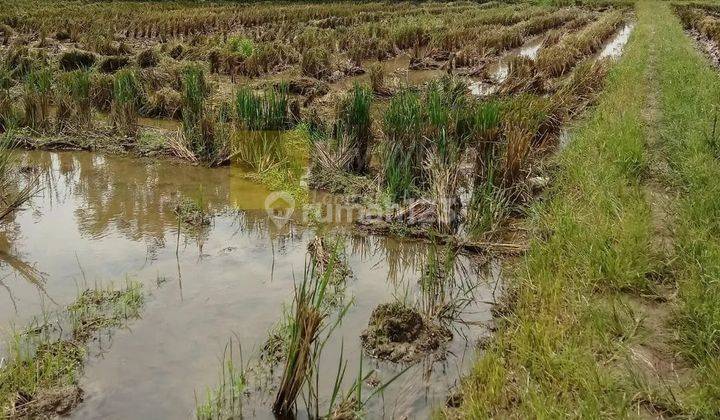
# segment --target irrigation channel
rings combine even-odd
[[[21,152],[24,168],[40,177],[42,190],[32,201],[29,210],[17,213],[0,230],[0,326],[25,325],[39,314],[71,303],[83,287],[123,283],[127,277],[141,282],[148,297],[140,319],[130,323],[129,327],[94,343],[80,385],[85,391],[85,400],[72,414],[72,418],[185,418],[193,416],[197,400],[218,383],[221,360],[230,339],[241,345],[246,364],[257,358],[272,329],[292,301],[294,282],[302,278],[309,242],[316,236],[315,228],[294,221],[281,225],[263,209],[268,191],[247,181],[237,169],[181,166],[168,162],[99,155],[87,152]],[[404,370],[407,364],[380,362],[362,354],[360,334],[366,328],[372,311],[380,304],[400,299],[418,299],[418,282],[432,247],[423,243],[354,234],[346,220],[334,222],[322,227],[346,238],[347,263],[352,272],[341,300],[354,302],[327,344],[320,366],[321,399],[329,397],[341,355],[348,363],[347,384],[355,380],[361,360],[364,373],[376,368],[376,375],[363,386],[365,393]],[[443,356],[432,355],[411,366],[367,406],[369,417],[428,417],[434,407],[444,404],[454,385],[471,365],[478,340],[488,332],[483,324],[491,318],[490,307],[500,274],[499,264],[461,255],[454,263],[456,286],[469,303],[453,326],[453,338]],[[255,369],[242,412],[253,417],[272,418],[271,408],[278,376],[282,373],[282,365],[269,370]],[[172,206],[184,196],[198,200],[213,215],[209,226],[197,230],[179,226]],[[315,204],[332,203],[332,196],[317,194],[310,198]],[[299,401],[299,417],[307,415]]]

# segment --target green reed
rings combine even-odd
[[[140,101],[141,87],[134,70],[130,69],[122,69],[116,73],[113,79],[113,96],[111,108],[111,118],[114,128],[120,133],[129,137],[133,137],[137,134],[138,120],[138,105]]]
[[[281,85],[279,89],[271,88],[261,94],[257,94],[247,87],[242,87],[236,92],[234,105],[235,107],[235,116],[241,128],[254,131],[267,130],[283,130],[289,128],[291,120],[288,105],[288,94],[286,85]]]
[[[88,129],[92,121],[92,103],[90,95],[90,89],[91,85],[89,72],[81,70],[76,70],[59,76],[57,82],[56,100],[57,110],[56,122],[58,131],[70,129]]]
[[[188,66],[183,70],[182,75],[183,80],[182,87],[182,125],[186,143],[189,145],[191,151],[199,158],[206,159],[213,155],[214,149],[211,127],[212,121],[207,114],[206,109],[206,99],[208,95],[208,87],[205,78],[204,70],[198,66]]]
[[[52,82],[53,76],[51,70],[46,67],[41,68],[33,68],[27,73],[23,87],[23,101],[25,113],[25,125],[37,132],[41,133],[45,133],[49,127],[50,123],[50,111],[52,88]]]

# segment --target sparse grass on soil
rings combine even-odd
[[[143,303],[143,295],[140,285],[136,283],[129,283],[126,287],[118,290],[108,289],[88,289],[82,292],[76,301],[57,314],[58,324],[48,324],[43,320],[33,323],[27,330],[15,332],[10,338],[8,358],[0,370],[0,409],[3,417],[20,418],[42,418],[66,414],[82,401],[83,391],[78,385],[89,343],[98,332],[123,327],[129,320],[139,317],[139,311]]]

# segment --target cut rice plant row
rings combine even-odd
[[[559,76],[564,74],[568,71],[580,60],[588,55],[598,51],[609,37],[615,33],[617,29],[624,21],[624,17],[621,11],[617,11],[607,14],[583,30],[564,39],[558,44],[549,48],[542,50],[539,55],[537,61],[538,70],[550,76]]]
[[[190,6],[194,13],[189,15],[186,8],[170,3],[151,4],[126,2],[98,8],[65,1],[61,8],[47,1],[20,9],[8,4],[0,14],[0,41],[15,55],[22,57],[30,50],[39,50],[59,56],[60,66],[66,70],[96,66],[103,72],[112,73],[135,62],[142,68],[173,67],[163,61],[207,61],[211,71],[232,76],[256,77],[286,71],[298,72],[302,75],[331,81],[363,71],[363,60],[381,60],[401,54],[440,57],[456,56],[455,65],[462,67],[477,65],[483,57],[521,44],[527,38],[557,27],[591,9],[579,7],[562,8],[512,5],[486,8],[472,3],[407,5],[403,9],[394,4],[365,4],[342,7],[333,4],[272,6]]]
[[[676,13],[685,27],[685,28],[697,31],[700,34],[715,43],[720,42],[720,18],[717,13],[720,13],[720,9],[713,5],[690,3],[692,4],[679,4],[675,6]]]

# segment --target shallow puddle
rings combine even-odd
[[[635,25],[633,22],[625,25],[603,48],[598,55],[597,59],[602,59],[607,58],[616,59],[621,56],[625,46],[627,43]]]
[[[531,39],[519,47],[509,51],[499,59],[489,64],[486,68],[486,73],[490,80],[482,80],[473,82],[469,85],[469,89],[472,94],[476,96],[487,96],[492,94],[497,90],[499,85],[508,77],[510,60],[515,57],[525,57],[533,60],[536,59],[539,52],[543,45],[544,37],[539,36]]]
[[[24,159],[41,177],[43,190],[33,201],[30,209],[17,213],[0,231],[0,327],[5,332],[14,325],[21,326],[42,313],[73,302],[82,287],[124,282],[127,277],[141,281],[149,296],[140,320],[132,323],[129,330],[117,332],[110,342],[98,343],[103,352],[89,360],[81,384],[87,393],[85,402],[73,413],[73,418],[192,418],[196,399],[204,400],[206,389],[218,385],[219,361],[230,337],[240,340],[246,361],[255,357],[292,297],[294,281],[302,278],[308,242],[316,235],[313,229],[292,220],[284,225],[265,211],[268,191],[247,181],[235,168],[208,169],[151,160],[142,160],[85,153],[24,152]],[[323,399],[330,397],[342,346],[349,366],[345,389],[349,388],[361,359],[360,333],[366,328],[372,310],[380,304],[403,298],[414,299],[429,247],[423,243],[351,234],[344,223],[332,224],[347,235],[346,249],[353,278],[348,281],[345,299],[355,301],[339,328],[334,332],[321,361],[320,387]],[[424,418],[444,402],[450,389],[473,362],[477,339],[487,332],[479,323],[490,319],[489,306],[500,269],[460,255],[455,263],[456,276],[473,287],[472,300],[457,323],[446,360],[428,360],[413,366],[369,405],[368,418]],[[210,227],[198,232],[179,226],[173,208],[180,197],[190,197],[215,214]],[[273,385],[250,389],[244,415],[272,419]],[[405,367],[364,357],[364,371],[375,368],[381,381],[391,378]],[[311,198],[317,203],[333,203],[332,197],[318,194]],[[299,417],[307,416],[300,400]],[[366,385],[363,396],[373,391]]]
[[[401,85],[414,86],[418,86],[435,79],[445,74],[445,71],[440,69],[414,70],[409,70],[410,56],[403,54],[399,55],[379,62],[382,66],[386,82],[389,82],[394,79],[401,83]],[[336,91],[345,91],[351,89],[355,83],[366,84],[370,82],[369,69],[371,65],[378,62],[369,60],[362,63],[362,67],[366,69],[366,73],[355,76],[346,77],[330,84],[331,88]]]

